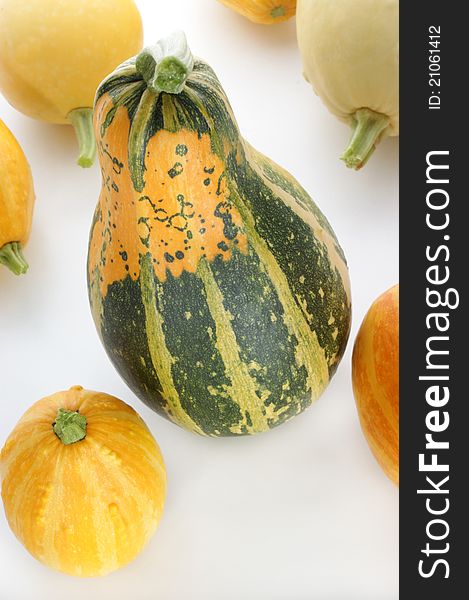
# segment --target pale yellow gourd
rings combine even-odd
[[[94,160],[95,148],[92,126],[92,109],[96,88],[103,78],[125,59],[137,53],[142,48],[143,36],[141,17],[133,0],[0,0],[0,91],[16,109],[33,118],[55,123],[72,123],[76,129],[80,147],[79,165],[90,166]]]
[[[297,0],[297,33],[299,46],[302,57],[305,77],[330,111],[343,121],[352,125],[353,134],[349,145],[342,157],[347,166],[357,169],[366,163],[378,142],[385,136],[397,136],[399,132],[399,0]]]

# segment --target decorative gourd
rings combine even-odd
[[[342,157],[348,167],[359,169],[367,162],[379,141],[385,136],[398,136],[399,129],[399,0],[298,0],[297,13],[297,32],[299,46],[303,61],[304,75],[329,110],[341,120],[351,125],[353,132],[350,142]]]
[[[355,341],[352,360],[352,379],[355,398],[362,428],[369,445],[379,464],[391,480],[398,484],[399,480],[399,288],[397,284],[375,300],[365,317]]]
[[[23,255],[22,250],[29,238],[35,197],[31,172],[28,162],[19,144],[11,132],[0,118],[0,264],[7,266],[15,275],[24,274],[28,269],[28,265]]]
[[[91,229],[88,268],[89,297],[96,326],[111,360],[130,387],[148,405],[190,431],[215,436],[253,433],[270,429],[302,411],[325,389],[344,352],[350,325],[349,279],[344,255],[327,220],[295,179],[281,168],[252,148],[241,136],[224,91],[208,63],[193,59],[182,33],[162,41],[122,65],[99,86],[95,106],[95,127],[104,182]]]
[[[218,0],[223,4],[233,9],[254,22],[264,24],[271,24],[281,22],[289,19],[295,15],[296,7],[296,0]]]
[[[141,18],[133,0],[75,0],[65,3],[61,0],[0,0],[0,91],[17,110],[33,118],[60,124],[72,124],[75,129],[80,148],[78,164],[83,167],[92,166],[95,156],[95,144],[92,125],[92,107],[96,89],[101,80],[125,58],[139,51],[142,47],[143,37]]]
[[[2,496],[9,525],[17,537],[33,556],[48,566],[71,575],[82,576],[103,575],[124,565],[135,558],[153,533],[161,517],[166,491],[166,472],[158,446],[143,421],[129,405],[107,394],[88,391],[76,385],[67,391],[54,394],[35,403],[22,417],[9,437],[0,455],[0,469],[2,480]]]

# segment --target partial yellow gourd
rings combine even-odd
[[[34,202],[35,198],[31,171],[26,158],[18,142],[0,118],[0,264],[7,266],[15,275],[24,274],[28,269],[28,265],[23,255],[22,250],[29,238],[31,227]]]
[[[353,133],[350,143],[342,157],[348,167],[358,169],[366,163],[378,142],[385,136],[398,136],[399,129],[399,0],[298,0],[297,13],[297,35],[306,78],[330,111],[343,121],[351,125]]]
[[[76,576],[92,576],[103,575],[124,565],[136,557],[155,530],[162,514],[166,489],[166,471],[159,448],[143,421],[131,407],[114,397],[75,386],[67,391],[56,393],[37,402],[24,414],[9,437],[0,455],[0,470],[2,481],[2,496],[9,525],[17,537],[34,557],[54,569]]]
[[[133,0],[0,0],[0,90],[13,106],[30,117],[54,123],[71,123],[75,128],[80,146],[79,164],[84,167],[92,165],[95,154],[95,145],[92,127],[92,108],[96,89],[101,80],[126,58],[135,54],[141,49],[143,41],[142,23],[138,10]]]
[[[218,0],[221,2],[254,22],[264,24],[271,24],[281,22],[289,19],[295,15],[296,5],[296,0]]]

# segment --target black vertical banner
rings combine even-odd
[[[466,64],[468,55],[462,3],[428,0],[424,3],[406,2],[400,3],[400,265],[400,598],[451,599],[466,597],[468,572],[469,456],[469,354],[468,350],[469,324],[468,302],[469,256],[469,195],[464,181],[469,169],[467,138],[469,131]]]

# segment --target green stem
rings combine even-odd
[[[77,108],[68,113],[67,118],[74,127],[79,146],[79,156],[77,160],[78,165],[85,168],[93,166],[96,154],[96,146],[93,128],[93,110],[90,108]]]
[[[274,18],[283,17],[285,14],[285,9],[283,5],[280,5],[271,10],[271,16]]]
[[[369,159],[378,143],[385,133],[389,125],[389,117],[366,108],[363,108],[356,111],[352,117],[352,125],[353,131],[351,139],[347,148],[341,157],[347,167],[357,170],[364,166]]]
[[[4,245],[0,250],[0,263],[8,267],[14,274],[19,275],[24,274],[28,271],[29,266],[22,253],[22,245],[18,242],[11,242]]]
[[[157,42],[154,46],[144,48],[136,58],[136,69],[142,76],[148,87],[158,94],[162,92],[174,94],[180,93],[184,87],[187,79],[194,67],[194,59],[188,46],[186,37],[183,32],[175,32],[170,36]]]
[[[56,419],[53,425],[53,431],[62,442],[63,444],[68,445],[80,441],[86,437],[86,431],[87,421],[85,416],[78,413],[78,411],[70,411],[60,408],[58,411]]]

